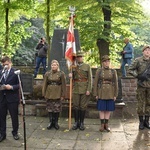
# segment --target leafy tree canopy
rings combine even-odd
[[[139,4],[145,0],[81,0],[72,1],[68,0],[63,1],[61,0],[50,0],[50,13],[51,14],[47,14],[47,0],[10,0],[9,5],[6,1],[0,0],[0,22],[1,20],[0,29],[1,34],[0,37],[1,52],[11,55],[15,55],[14,59],[20,63],[22,58],[18,57],[24,55],[25,60],[25,64],[31,64],[34,60],[34,46],[38,40],[41,36],[45,35],[43,28],[46,29],[46,19],[47,15],[51,16],[50,17],[50,36],[53,37],[53,32],[55,28],[68,28],[69,22],[69,16],[70,16],[68,7],[71,5],[76,7],[76,11],[75,24],[75,28],[79,30],[80,37],[81,49],[87,54],[85,58],[87,62],[94,66],[100,63],[99,60],[99,53],[98,48],[96,44],[96,40],[100,38],[109,41],[109,53],[115,66],[119,66],[120,57],[119,53],[124,45],[123,40],[125,37],[129,37],[135,48],[135,54],[140,56],[140,49],[142,45],[149,43],[149,28],[148,24],[149,20],[149,16],[146,16],[143,12],[141,4]],[[9,8],[10,11],[9,16],[9,28],[10,26],[9,35],[9,45],[8,49],[4,49],[5,37],[5,8]],[[104,21],[104,17],[103,15],[102,8],[108,8],[105,6],[110,6],[109,9],[111,10],[111,21]],[[111,24],[111,29],[105,31],[111,34],[110,36],[106,36],[103,34],[104,24]]]

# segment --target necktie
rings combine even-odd
[[[5,82],[7,80],[8,74],[8,70],[6,70],[5,74],[4,78],[5,76]]]

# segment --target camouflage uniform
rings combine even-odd
[[[129,74],[130,74],[139,80],[137,82],[137,90],[136,94],[137,93],[136,97],[138,102],[137,108],[137,112],[139,116],[140,123],[143,123],[139,125],[142,125],[142,129],[144,128],[143,125],[144,124],[143,121],[143,115],[145,115],[145,124],[147,120],[147,123],[149,118],[148,116],[150,115],[150,78],[148,78],[147,82],[146,80],[142,82],[138,79],[138,78],[140,74],[142,74],[148,65],[149,63],[150,65],[150,59],[148,60],[144,58],[144,56],[140,57],[134,60],[134,62],[130,65],[129,70]],[[138,127],[141,128],[141,126]]]
[[[89,65],[84,63],[79,63],[81,64],[76,64],[78,65],[74,68],[73,69],[73,104],[74,110],[75,124],[73,128],[74,130],[78,128],[78,126],[81,130],[85,127],[82,126],[84,121],[85,111],[86,109],[91,96],[92,95],[86,95],[86,93],[88,90],[91,94],[92,88],[92,76],[91,69]],[[83,57],[83,53],[77,53],[77,56],[82,55]]]
[[[54,122],[52,123],[54,124],[58,122],[59,115],[59,111],[60,113],[62,109],[62,103],[60,98],[63,97],[65,97],[66,87],[66,80],[64,72],[60,71],[55,71],[57,72],[51,71],[45,73],[44,79],[42,91],[42,95],[44,96],[47,101],[47,109],[49,113],[50,122]]]

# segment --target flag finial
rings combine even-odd
[[[75,7],[73,6],[69,6],[69,8],[71,15],[74,15],[75,13]]]

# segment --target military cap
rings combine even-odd
[[[102,55],[102,62],[107,60],[111,60],[110,59],[108,55],[104,55],[103,57]]]
[[[147,45],[143,47],[142,50],[143,51],[148,48],[150,48],[150,46],[148,45]]]
[[[82,56],[83,57],[84,56],[84,52],[80,51],[78,51],[76,55],[78,57]]]

